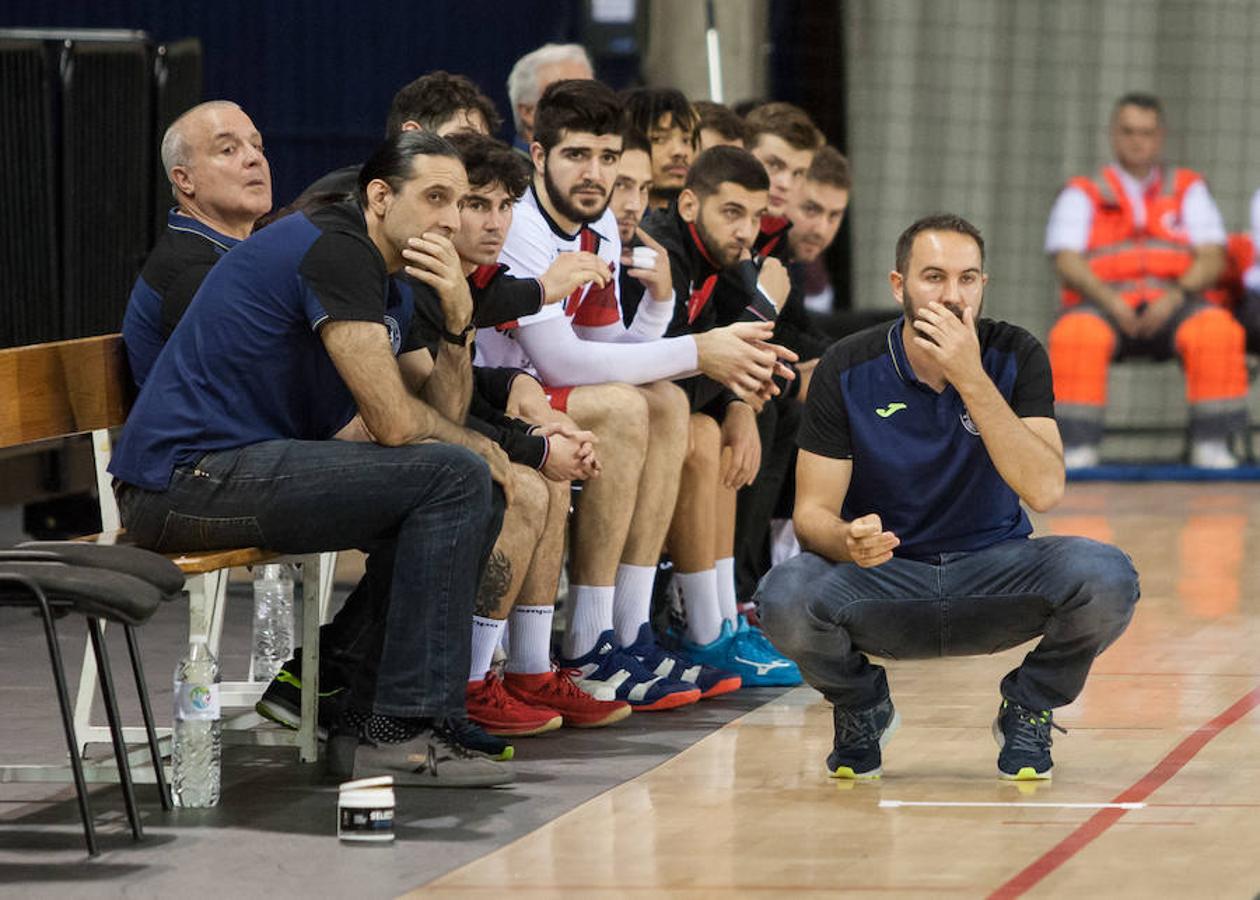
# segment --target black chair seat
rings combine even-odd
[[[51,553],[60,561],[70,564],[110,570],[133,576],[154,585],[163,595],[173,596],[183,590],[185,578],[179,567],[161,554],[131,546],[89,543],[72,541],[30,541],[6,551],[0,551],[0,560],[8,558],[5,554],[27,552]]]
[[[69,604],[76,612],[128,625],[138,625],[149,619],[163,601],[163,594],[150,583],[129,575],[105,569],[69,565],[55,561],[16,561],[0,557],[0,573],[27,577],[41,587],[53,605]],[[29,605],[31,595],[6,583],[0,583],[0,605],[7,601]]]

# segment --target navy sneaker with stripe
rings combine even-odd
[[[647,669],[639,659],[617,646],[614,631],[610,629],[602,633],[591,651],[580,657],[560,660],[562,668],[577,670],[575,684],[588,694],[600,700],[622,700],[629,703],[635,711],[660,711],[694,703],[700,699],[701,691],[696,685],[675,679],[658,675]]]
[[[643,623],[634,643],[624,648],[625,652],[635,657],[650,671],[657,675],[680,680],[694,685],[700,689],[702,700],[738,690],[743,682],[740,676],[711,666],[695,662],[683,652],[667,650],[659,644],[649,623]]]

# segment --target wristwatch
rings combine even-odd
[[[442,339],[450,343],[461,347],[466,345],[468,335],[475,330],[475,325],[470,322],[461,332],[457,333],[450,332],[444,328],[440,332]]]

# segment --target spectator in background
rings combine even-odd
[[[548,86],[556,81],[572,79],[594,79],[593,65],[585,49],[580,44],[562,44],[548,43],[518,59],[509,74],[507,87],[516,133],[514,148],[529,157],[529,146],[534,138],[535,105]]]
[[[652,174],[651,207],[662,210],[678,197],[697,149],[699,116],[682,92],[672,88],[644,88],[623,91],[625,130],[635,130],[647,136],[651,147]]]
[[[444,137],[462,131],[491,135],[499,129],[502,122],[492,101],[467,77],[438,70],[421,76],[398,90],[391,103],[386,122],[386,137],[390,138],[407,131],[427,131]],[[313,198],[323,194],[349,194],[355,192],[360,165],[350,165],[326,174],[305,189],[294,205],[300,209]]]
[[[1062,283],[1063,312],[1048,336],[1057,412],[1066,448],[1065,459],[1069,470],[1098,464],[1110,361],[1124,355],[1179,357],[1186,375],[1187,400],[1191,411],[1191,463],[1202,468],[1223,469],[1237,466],[1228,443],[1245,425],[1246,378],[1243,329],[1210,292],[1225,268],[1226,233],[1221,216],[1202,176],[1190,169],[1165,167],[1160,159],[1166,128],[1160,101],[1150,94],[1130,93],[1117,100],[1109,129],[1115,160],[1096,175],[1072,178],[1060,193],[1050,214],[1044,246]]]
[[[746,127],[743,119],[724,104],[702,100],[693,103],[699,117],[698,132],[698,152],[702,152],[714,146],[727,145],[743,148],[745,144]]]
[[[272,203],[271,177],[260,134],[251,119],[235,102],[219,100],[199,104],[178,117],[165,132],[159,153],[177,205],[168,214],[168,224],[151,252],[133,288],[126,307],[122,329],[133,378],[138,388],[143,385],[153,364],[207,274],[222,255],[250,234],[256,220],[270,210]]]

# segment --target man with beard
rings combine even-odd
[[[862,779],[880,776],[883,748],[898,723],[883,668],[870,663],[865,653],[900,659],[985,654],[1006,650],[1040,635],[1042,640],[1001,683],[1001,703],[994,725],[1000,777],[1019,781],[1050,778],[1052,709],[1071,703],[1082,690],[1093,660],[1124,631],[1140,593],[1130,558],[1116,548],[1080,537],[1029,538],[1033,527],[1019,502],[1045,512],[1062,498],[1065,474],[1046,351],[1018,326],[980,318],[985,281],[983,240],[974,226],[958,216],[938,215],[916,221],[899,237],[890,284],[904,317],[848,337],[827,351],[815,374],[801,427],[794,526],[807,552],[772,569],[755,595],[763,626],[777,647],[798,663],[805,678],[833,704],[834,742],[826,765],[832,778]]]
[[[747,397],[770,392],[778,351],[764,344],[773,329],[761,323],[744,323],[699,335],[660,339],[675,309],[667,255],[659,254],[652,267],[630,270],[647,285],[647,295],[629,328],[623,325],[615,284],[621,250],[616,221],[607,206],[621,151],[621,109],[615,94],[599,82],[578,80],[553,83],[538,101],[534,123],[533,183],[516,208],[502,258],[519,277],[537,276],[565,251],[586,250],[600,254],[615,277],[607,286],[576,290],[565,302],[496,329],[481,329],[477,340],[480,363],[525,368],[540,375],[553,407],[598,436],[602,476],[584,487],[578,503],[571,558],[571,616],[563,650],[565,664],[580,671],[579,684],[595,694],[613,694],[641,710],[664,709],[697,700],[705,688],[651,672],[663,663],[646,626],[656,565],[673,509],[687,440],[687,399],[667,380],[702,372]],[[537,629],[540,641],[549,634],[549,625]]]
[[[737,614],[733,564],[736,492],[755,478],[760,465],[761,447],[754,408],[711,380],[701,375],[682,382],[691,401],[691,440],[668,543],[685,620],[684,654],[693,660],[739,676],[747,686],[793,685],[801,681],[796,666],[772,648],[763,636]],[[743,290],[745,320],[773,320],[789,289],[788,276],[776,258],[766,259],[759,269],[748,257],[766,206],[769,181],[763,165],[744,149],[722,146],[705,151],[695,160],[676,203],[645,218],[642,230],[667,250],[677,300],[669,334],[701,333],[715,326],[717,314],[710,297],[721,274],[735,272]]]
[[[793,485],[790,477],[796,460],[796,436],[800,420],[800,409],[819,358],[834,340],[813,323],[804,305],[805,266],[817,262],[836,237],[847,208],[851,183],[848,160],[830,145],[818,150],[787,211],[792,227],[787,233],[791,290],[776,321],[776,339],[798,353],[797,380],[789,391],[767,404],[757,418],[763,448],[762,465],[754,483],[739,493],[735,547],[736,590],[741,611],[755,618],[751,600],[756,584],[771,566],[771,521],[777,515],[790,519]],[[793,545],[789,522],[785,530],[773,538],[780,551]]]

